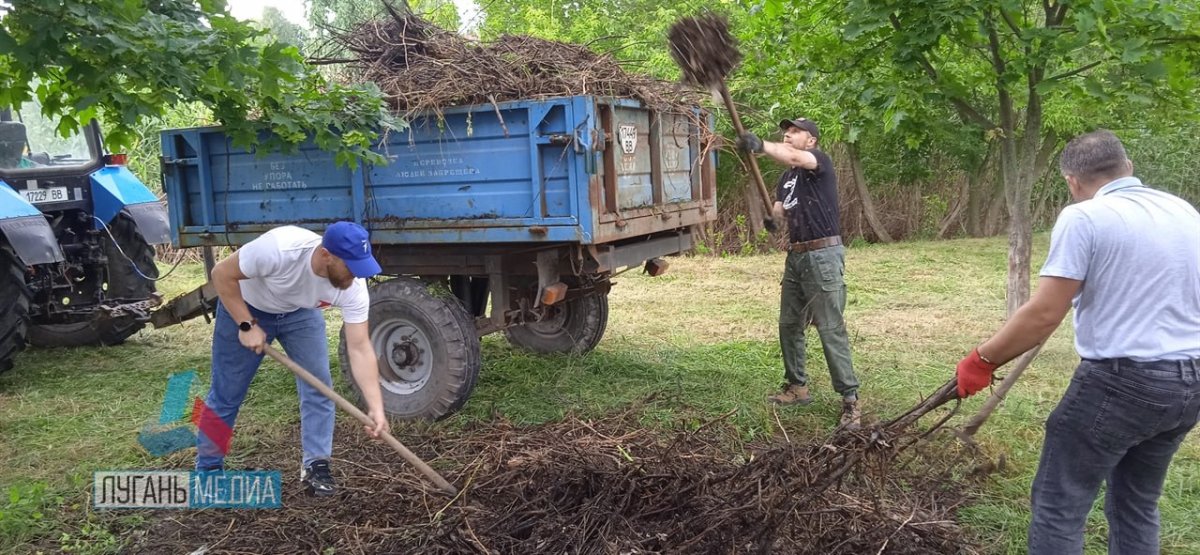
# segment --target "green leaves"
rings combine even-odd
[[[904,111],[895,107],[905,88],[893,86],[898,78],[909,79],[908,86],[926,90],[927,99],[946,103],[968,121],[983,117],[1001,126],[1005,120],[1019,134],[1028,105],[1056,112],[1098,113],[1120,111],[1118,106],[1081,106],[1077,103],[1118,103],[1133,111],[1186,105],[1198,81],[1193,61],[1200,57],[1200,17],[1195,3],[1148,3],[1135,0],[1098,0],[1068,3],[1025,3],[1014,0],[925,0],[911,3],[888,0],[850,0],[839,23],[841,43],[804,38],[795,44],[795,51],[827,67],[843,67],[857,74],[837,77],[839,81],[867,81],[850,86],[834,85],[835,100],[881,111],[876,118],[888,130],[904,129]],[[832,0],[796,6],[795,11],[838,13],[839,3]],[[876,100],[882,95],[896,96],[882,105]],[[1003,109],[1015,117],[1001,118]],[[1041,134],[1041,128],[1023,131]],[[1061,129],[1067,134],[1081,129]],[[1056,103],[1068,103],[1060,110]]]
[[[379,93],[368,88],[333,85],[304,63],[296,46],[269,40],[262,31],[227,14],[222,0],[162,0],[151,2],[132,0],[84,0],[59,4],[30,0],[13,0],[0,25],[0,105],[17,105],[30,97],[30,84],[35,84],[44,116],[59,119],[59,132],[70,132],[98,113],[104,116],[109,146],[122,149],[136,135],[135,128],[149,118],[161,117],[177,104],[195,101],[208,108],[241,147],[292,149],[311,135],[326,134],[331,127],[354,135],[349,141],[331,135],[319,145],[338,152],[338,160],[354,167],[359,160],[382,161],[368,149],[387,116]],[[268,130],[272,138],[260,144],[258,136]]]

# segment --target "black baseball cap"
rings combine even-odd
[[[781,130],[786,131],[790,128],[794,127],[808,132],[815,138],[819,139],[820,133],[817,125],[812,121],[802,117],[793,119],[780,121],[779,126]]]

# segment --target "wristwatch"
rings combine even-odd
[[[251,330],[253,326],[257,324],[257,319],[253,319],[248,321],[244,321],[239,324],[239,330],[243,332],[247,332]]]

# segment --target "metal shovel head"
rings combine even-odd
[[[680,18],[668,31],[669,52],[682,71],[684,80],[690,83],[708,88],[717,85],[740,63],[742,57],[737,48],[737,42],[730,32],[727,17],[715,13],[709,12],[696,16]]]

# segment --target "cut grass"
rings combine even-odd
[[[594,415],[656,395],[679,405],[679,410],[657,409],[643,417],[648,427],[729,413],[743,440],[781,437],[775,414],[764,398],[783,382],[776,324],[783,253],[740,258],[673,258],[670,273],[657,279],[630,272],[618,277],[610,299],[611,315],[607,335],[596,350],[587,356],[536,356],[512,348],[498,334],[484,338],[482,374],[473,396],[460,414],[436,426],[457,426],[499,415],[521,425],[559,419],[565,414]],[[16,369],[0,377],[0,489],[16,497],[0,496],[0,551],[15,550],[33,537],[71,534],[60,547],[101,552],[117,550],[93,522],[67,522],[53,511],[59,505],[86,504],[92,471],[125,468],[189,468],[193,454],[185,451],[158,460],[145,453],[136,442],[138,430],[157,419],[168,374],[193,368],[199,373],[191,393],[202,396],[208,385],[211,328],[201,320],[168,329],[143,331],[119,348],[29,350],[18,359]],[[847,251],[848,323],[866,412],[886,418],[906,409],[949,378],[958,359],[1003,323],[1006,256],[1004,238],[859,246]],[[990,477],[978,501],[959,512],[960,519],[990,553],[1023,553],[1028,517],[1028,495],[1042,440],[1042,422],[1064,392],[1076,361],[1069,322],[1059,330],[978,438],[989,453],[1007,457],[1006,469]],[[256,378],[238,422],[230,464],[251,453],[261,441],[293,437],[299,421],[294,377],[269,360]],[[1200,451],[1190,438],[1174,461],[1162,502],[1164,553],[1200,553]],[[836,422],[838,407],[814,332],[809,334],[808,361],[816,403],[808,407],[780,409],[777,414],[793,442],[822,436]],[[203,277],[198,265],[184,266],[159,287],[170,297],[195,287]],[[1106,528],[1098,508],[1088,523],[1088,552],[1102,553]],[[1035,244],[1035,270],[1045,255],[1047,236],[1038,235]],[[964,418],[979,408],[982,396],[963,403]],[[329,314],[331,346],[335,348],[338,315]],[[299,461],[278,461],[286,476]],[[349,393],[339,377],[338,390]]]

